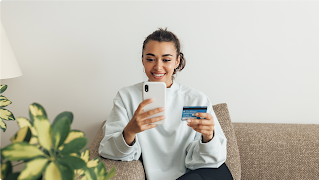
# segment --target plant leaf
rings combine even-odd
[[[29,113],[31,125],[33,123],[34,119],[35,118],[39,116],[41,120],[42,119],[48,119],[47,116],[45,109],[39,104],[38,103],[34,103],[30,105],[29,108]]]
[[[95,173],[94,172],[94,168],[85,168],[84,172],[85,174],[86,180],[96,180],[97,178]]]
[[[5,179],[8,175],[12,173],[12,166],[11,161],[6,161],[6,163],[2,164],[1,167],[1,175],[0,179]]]
[[[36,145],[34,144],[38,144],[38,138],[36,137],[31,137],[31,140],[30,138],[29,144]]]
[[[3,131],[4,132],[5,132],[7,127],[5,122],[0,118],[0,127]]]
[[[24,142],[29,142],[31,137],[31,131],[29,127],[27,126],[24,127],[17,132],[11,139],[12,144],[13,143],[17,142],[21,142],[26,141]]]
[[[17,172],[9,174],[8,175],[5,180],[17,180],[18,176],[19,176],[20,172]]]
[[[87,143],[87,138],[79,138],[75,139],[69,143],[64,145],[64,147],[62,151],[61,150],[61,154],[66,155],[71,153],[75,153],[79,152],[82,148],[84,148]]]
[[[0,109],[0,118],[4,120],[15,120],[15,118],[11,111],[10,111],[6,109]]]
[[[2,93],[7,89],[7,85],[0,85],[0,93]]]
[[[24,168],[21,172],[18,178],[19,179],[36,179],[40,177],[46,166],[49,160],[43,157],[39,157],[39,158],[34,159],[30,161],[27,163],[26,164]]]
[[[2,173],[2,166],[4,165],[0,164],[0,180],[2,180],[6,177],[2,177],[4,176]]]
[[[0,95],[0,107],[5,107],[12,103],[10,100],[9,100],[4,96]]]
[[[86,148],[82,153],[81,151],[81,159],[85,161],[87,163],[89,160],[90,155],[89,151],[90,150]]]
[[[7,146],[2,149],[2,153],[4,157],[11,161],[27,160],[32,158],[40,156],[44,156],[44,153],[39,149],[33,145],[28,144],[30,143],[24,142],[17,142],[19,143],[14,143]]]
[[[71,130],[69,134],[68,135],[68,136],[64,142],[64,144],[67,144],[73,140],[77,138],[81,138],[85,136],[85,135],[82,131],[76,130]]]
[[[83,175],[83,177],[85,177],[84,174],[85,176],[84,171],[83,169],[76,169],[78,170],[74,170],[74,175],[75,177],[79,177]],[[83,179],[82,177],[81,180]],[[84,167],[84,169],[85,169],[85,168]]]
[[[69,119],[64,116],[59,119],[56,120],[54,125],[52,127],[52,140],[54,148],[55,151],[59,146],[63,144],[63,143],[67,137],[69,133],[70,129],[70,123]]]
[[[34,103],[29,106],[30,112],[29,110],[30,115],[33,119],[33,123],[38,135],[38,140],[40,145],[45,149],[49,151],[51,150],[52,140],[52,131],[50,123],[47,118],[47,117],[46,113],[44,109],[40,104]]]
[[[54,162],[50,162],[45,171],[44,178],[46,180],[62,180],[62,176],[61,172],[58,167]]]
[[[38,135],[38,140],[40,145],[44,148],[49,151],[51,150],[52,140],[52,131],[51,126],[48,120],[46,119],[41,119],[35,118],[34,121],[34,125]]]
[[[105,176],[104,180],[108,180],[113,177],[114,177],[115,173],[115,166],[113,166],[109,172],[108,171],[106,178]]]
[[[18,179],[18,177],[20,173],[21,172],[17,172],[9,174],[5,180],[14,180]]]
[[[100,161],[97,166],[96,166],[94,170],[96,175],[97,175],[97,180],[104,180],[106,176],[107,173],[106,172],[105,166],[103,162]]]
[[[2,150],[0,147],[1,160],[1,164],[3,164],[3,163],[5,159],[5,158],[1,152]]]
[[[16,119],[16,120],[18,124],[19,127],[22,128],[26,126],[30,127],[32,134],[32,135],[37,136],[37,133],[34,127],[33,128],[33,124],[27,119],[23,117],[19,117],[17,118]]]
[[[65,119],[64,118],[69,120],[71,125],[73,121],[73,113],[68,111],[64,111],[66,112],[63,112],[58,115],[57,115],[52,124],[53,127],[57,121],[57,120],[61,119]]]
[[[72,180],[74,175],[74,171],[70,168],[67,166],[57,163],[56,165],[57,165],[61,173],[62,179],[63,180]]]
[[[58,160],[58,163],[63,165],[67,166],[72,169],[72,171],[76,169],[86,168],[86,164],[81,158],[73,156],[69,156],[68,155],[64,156]]]
[[[89,168],[98,166],[100,160],[98,156],[97,158],[91,160],[87,162],[87,167]]]

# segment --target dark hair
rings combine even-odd
[[[180,48],[180,42],[176,35],[169,31],[168,31],[166,27],[165,29],[159,28],[159,29],[155,31],[146,38],[143,43],[142,56],[143,59],[143,52],[148,41],[153,40],[153,41],[164,42],[173,42],[175,46],[176,49],[177,59],[180,54],[180,61],[178,67],[175,69],[174,70],[173,75],[175,75],[177,71],[182,71],[184,68],[186,64],[186,61],[184,56]],[[172,76],[172,80],[173,79],[176,77]]]

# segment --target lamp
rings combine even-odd
[[[1,28],[1,49],[0,54],[1,52],[0,67],[0,79],[3,79],[14,78],[22,75],[22,73],[16,59],[5,31],[1,21],[0,20]],[[2,120],[15,120],[14,116],[11,111],[3,108],[5,107],[12,103],[12,102],[5,97],[5,96],[1,95],[0,98],[0,129],[2,129],[4,133],[5,132],[7,127],[5,122]],[[0,93],[2,93],[7,89],[7,85],[0,85]]]
[[[22,75],[22,73],[19,66],[12,49],[1,21],[0,20],[1,26],[1,56],[0,65],[1,69],[0,74],[0,79],[3,79],[14,78]]]

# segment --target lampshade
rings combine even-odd
[[[12,49],[1,21],[0,20],[1,28],[1,49],[0,54],[1,52],[0,67],[1,68],[0,75],[0,79],[5,79],[17,77],[22,75],[22,73],[19,66]]]

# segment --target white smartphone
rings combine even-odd
[[[163,82],[144,82],[143,85],[143,100],[150,99],[150,98],[154,99],[154,101],[144,107],[144,112],[146,112],[150,110],[158,108],[163,107],[165,108],[166,104],[166,84]],[[148,117],[149,118],[157,117],[165,115],[165,110],[161,112]],[[165,123],[165,119],[154,123],[151,124],[163,124]]]

